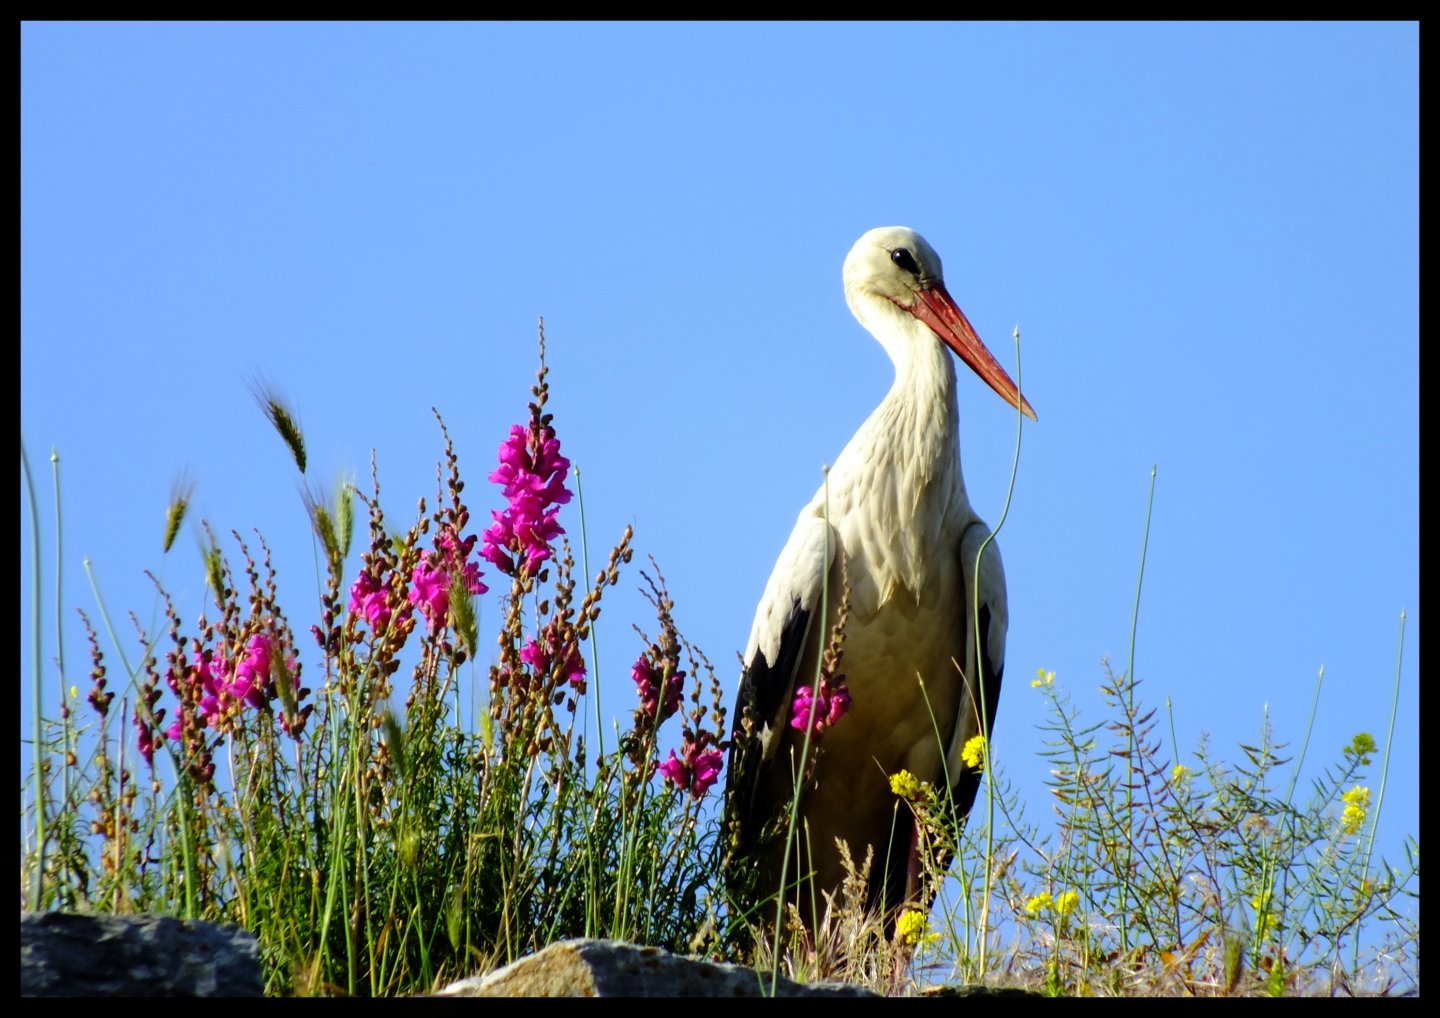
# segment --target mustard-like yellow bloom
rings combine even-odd
[[[1376,743],[1372,735],[1365,732],[1356,734],[1349,745],[1344,749],[1347,754],[1363,758],[1367,758],[1369,754],[1375,752],[1377,748]],[[1364,762],[1368,762],[1368,758]]]
[[[1270,908],[1271,895],[1267,892],[1261,892],[1252,897],[1251,904],[1256,911],[1256,921],[1255,930],[1257,938],[1266,939],[1276,926],[1276,918]]]
[[[1055,672],[1042,669],[1037,669],[1038,678],[1031,681],[1032,688],[1038,688],[1052,685],[1055,678]]]
[[[1073,890],[1063,893],[1054,903],[1054,907],[1056,912],[1063,917],[1068,915],[1074,911],[1078,907],[1079,901],[1078,892]]]
[[[1178,785],[1186,783],[1193,777],[1193,771],[1186,766],[1178,764],[1172,769],[1171,777],[1172,784]]]
[[[916,910],[907,910],[899,917],[896,927],[897,934],[908,944],[913,945],[938,939],[938,934],[928,932],[928,923],[926,914]]]
[[[969,767],[973,769],[979,769],[983,766],[983,762],[986,751],[986,740],[984,735],[977,735],[966,742],[961,753],[962,761]]]
[[[1053,906],[1053,898],[1049,892],[1045,891],[1028,899],[1026,905],[1026,913],[1031,917],[1037,917],[1042,913]]]
[[[890,776],[890,786],[893,794],[909,801],[917,801],[921,796],[923,787],[921,782],[908,770],[903,769]]]
[[[1346,835],[1355,834],[1365,821],[1370,803],[1370,790],[1363,786],[1356,786],[1341,795],[1345,805],[1341,820],[1342,830]]]

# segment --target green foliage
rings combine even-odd
[[[494,665],[476,667],[477,617],[459,557],[449,560],[448,606],[433,620],[409,594],[412,573],[463,546],[469,519],[457,457],[446,434],[442,492],[400,536],[390,534],[377,480],[369,498],[344,485],[333,503],[307,486],[304,499],[324,571],[316,625],[303,653],[280,605],[278,574],[262,538],[258,558],[237,532],[240,575],[207,525],[202,558],[213,605],[188,628],[162,589],[164,633],[148,633],[136,622],[141,661],[125,665],[121,698],[108,689],[109,661],[87,617],[93,668],[88,696],[72,692],[57,723],[40,719],[35,783],[23,809],[22,871],[38,888],[32,907],[160,913],[241,923],[261,941],[271,994],[406,994],[516,958],[561,937],[603,935],[683,950],[715,924],[708,884],[717,867],[718,825],[709,822],[703,788],[680,792],[654,774],[659,751],[678,741],[663,720],[639,712],[606,753],[598,731],[588,740],[582,706],[592,676],[581,666],[602,601],[633,557],[629,528],[584,591],[568,542],[537,569],[513,568]],[[719,743],[725,715],[708,662],[679,635],[659,572],[647,581],[662,633],[641,654],[691,685],[678,723]],[[369,538],[359,569],[385,609],[368,614],[347,603],[352,496],[368,510]],[[214,675],[242,675],[246,666],[269,681],[253,702],[215,694]],[[294,414],[270,397],[261,404],[303,470],[303,440]],[[167,551],[184,510],[172,506],[165,533]],[[532,410],[538,416],[546,398],[543,365]]]
[[[1139,683],[1109,670],[1101,688],[1111,720],[1085,725],[1052,672],[1031,683],[1050,704],[1047,749],[1057,830],[1043,840],[1026,824],[1013,791],[996,778],[999,824],[989,856],[982,851],[986,832],[961,831],[958,840],[962,892],[958,901],[941,898],[939,910],[954,928],[947,951],[955,973],[973,980],[1018,982],[1054,995],[1293,995],[1415,992],[1418,988],[1418,846],[1410,845],[1406,866],[1365,870],[1367,817],[1355,803],[1370,801],[1362,782],[1374,740],[1363,732],[1341,751],[1341,762],[1324,770],[1303,808],[1277,787],[1285,760],[1266,720],[1256,744],[1241,746],[1242,762],[1226,767],[1201,742],[1190,765],[1172,763],[1156,736],[1157,714],[1136,696]],[[978,913],[979,884],[972,878],[988,869],[996,876],[1004,913],[986,935],[1010,934],[1015,942],[1000,966],[979,971],[970,917]],[[911,806],[930,827],[945,831],[948,821],[927,809],[933,797],[920,796]],[[1392,931],[1380,943],[1372,938],[1376,927]]]

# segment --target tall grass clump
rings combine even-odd
[[[635,708],[605,732],[598,702],[598,656],[590,654],[603,601],[634,557],[628,527],[592,577],[579,569],[558,513],[571,499],[569,471],[551,415],[542,329],[541,362],[526,420],[510,429],[491,475],[504,501],[483,530],[473,522],[458,456],[443,422],[436,497],[397,530],[383,508],[376,467],[368,495],[347,484],[328,495],[307,481],[304,500],[321,565],[318,595],[300,601],[314,625],[293,624],[280,595],[280,573],[263,536],[201,529],[209,604],[195,620],[185,620],[157,581],[162,627],[152,632],[130,615],[130,636],[105,607],[78,615],[90,643],[90,680],[63,690],[58,721],[41,717],[37,634],[34,765],[22,797],[21,878],[29,908],[163,914],[241,923],[261,941],[268,993],[390,994],[428,990],[442,980],[500,964],[568,936],[612,936],[682,950],[716,922],[707,886],[718,863],[707,798],[721,765],[725,713],[710,663],[680,635],[662,575],[641,573],[657,620],[620,685]],[[259,386],[260,405],[305,477],[304,438],[297,417],[271,387]],[[481,641],[475,599],[496,584],[502,608],[496,644]],[[175,542],[193,489],[179,486],[167,517],[165,551]]]

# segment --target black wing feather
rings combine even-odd
[[[751,846],[761,826],[769,817],[768,809],[757,809],[756,794],[765,763],[761,734],[768,729],[781,728],[787,723],[795,676],[810,628],[811,613],[796,599],[785,621],[775,663],[771,664],[759,648],[744,669],[736,702],[727,781],[727,813],[739,818],[742,850]],[[743,724],[747,717],[753,721],[753,729],[747,734]]]

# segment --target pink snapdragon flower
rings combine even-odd
[[[135,709],[133,719],[137,732],[137,747],[140,754],[148,766],[153,769],[153,759],[155,744],[150,727],[146,722],[138,705]]]
[[[196,712],[202,726],[212,726],[221,712],[222,684],[214,666],[214,653],[208,650],[199,652],[193,669],[190,673],[189,682],[199,687],[196,703]],[[181,741],[183,728],[181,716],[177,713],[177,717],[165,732],[166,737],[175,741]],[[171,680],[172,687],[183,703],[186,698],[176,682]]]
[[[215,727],[231,703],[263,711],[277,696],[273,673],[273,655],[279,643],[277,637],[269,632],[252,633],[243,653],[233,661],[227,661],[220,651],[201,650],[187,681],[199,684],[199,695],[195,698],[196,712],[203,727]],[[299,686],[300,662],[295,658],[286,658],[284,666],[291,677],[297,702],[307,696],[309,691]],[[182,719],[178,717],[163,733],[171,740],[181,741],[183,733]],[[310,712],[308,707],[300,712],[296,732],[290,732],[290,722],[281,714],[282,726],[288,734],[298,734]],[[180,689],[175,688],[183,704],[187,699]]]
[[[273,694],[273,686],[271,674],[271,657],[274,641],[270,634],[258,633],[252,636],[243,655],[238,661],[230,678],[227,691],[232,698],[258,709],[264,708]]]
[[[412,572],[411,600],[428,620],[432,634],[440,630],[449,620],[449,596],[453,575],[458,571],[466,590],[472,594],[484,594],[489,588],[481,581],[478,563],[466,560],[476,541],[475,534],[460,541],[447,529],[437,538],[435,551],[425,553]]]
[[[681,705],[686,672],[678,670],[672,673],[664,691],[664,703],[660,704],[661,692],[661,674],[656,671],[649,655],[641,655],[632,667],[632,678],[636,685],[641,702],[641,712],[645,718],[650,719],[657,725],[675,713]]]
[[[373,630],[378,632],[387,629],[393,614],[390,604],[390,587],[368,571],[362,571],[352,586],[349,607],[352,613],[363,615]],[[405,608],[399,615],[398,623],[403,624],[409,617],[409,609]]]
[[[520,653],[521,660],[530,667],[534,675],[543,681],[549,676],[554,661],[563,653],[560,666],[560,675],[578,693],[585,693],[586,668],[578,646],[573,639],[565,639],[552,623],[542,634],[544,641],[531,639]]]
[[[710,747],[713,737],[710,732],[703,730],[693,737],[687,732],[679,758],[672,749],[668,760],[657,766],[657,772],[677,790],[689,792],[693,799],[700,800],[716,782],[723,768],[724,762],[723,751],[718,747]]]
[[[814,731],[817,735],[837,723],[851,708],[851,696],[842,684],[832,690],[828,682],[822,681],[817,699],[813,686],[808,684],[802,685],[796,690],[792,706],[790,726],[803,733],[814,717]]]
[[[521,564],[532,576],[552,554],[550,546],[565,531],[558,523],[559,506],[569,502],[572,493],[564,485],[571,461],[560,454],[560,444],[553,427],[532,422],[532,426],[513,425],[508,438],[499,447],[500,466],[489,476],[491,481],[500,485],[509,503],[505,509],[491,512],[494,522],[485,532],[481,555],[508,575],[515,576]]]

